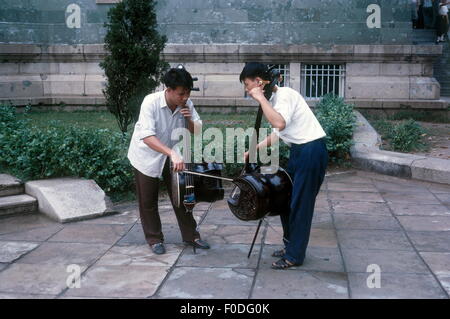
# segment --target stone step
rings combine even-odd
[[[38,204],[37,200],[33,197],[28,195],[22,194],[24,195],[14,195],[10,196],[0,197],[0,216],[5,216],[7,215],[33,213],[38,211]]]
[[[0,174],[0,197],[15,195],[23,194],[24,192],[24,184],[18,179],[10,175],[6,174]]]

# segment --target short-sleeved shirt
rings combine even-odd
[[[325,137],[326,134],[312,111],[302,96],[296,91],[287,87],[279,87],[270,100],[274,109],[282,116],[285,121],[286,125],[284,129],[276,133],[283,141],[290,145],[290,143],[299,144],[303,144]]]
[[[443,16],[447,15],[449,10],[447,5],[443,5],[445,6],[440,6],[439,11],[439,15],[443,15]]]
[[[165,145],[172,149],[180,140],[172,140],[172,131],[176,129],[185,127],[185,118],[180,111],[181,107],[177,107],[173,113],[167,105],[165,97],[165,90],[145,96],[141,106],[139,118],[135,125],[128,152],[128,158],[132,166],[145,175],[157,178],[161,176],[167,156],[150,148],[143,140],[148,137],[155,136]],[[201,120],[193,105],[192,101],[189,99],[186,104],[192,115],[192,121],[202,124]]]

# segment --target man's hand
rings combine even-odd
[[[244,163],[248,163],[249,159],[249,152],[248,151],[244,153]]]
[[[260,102],[265,99],[264,92],[264,91],[261,86],[257,86],[249,91],[248,92],[249,95],[255,100],[259,102]]]
[[[171,161],[173,165],[173,168],[175,172],[182,171],[185,169],[184,162],[182,158],[176,152],[172,150],[170,157]]]
[[[191,111],[188,109],[190,108],[184,107],[180,109],[180,113],[187,119],[190,119],[192,116]]]

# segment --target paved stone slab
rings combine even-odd
[[[450,253],[436,253],[422,252],[421,255],[425,261],[430,267],[433,272],[437,277],[441,284],[447,292],[447,294],[450,294]]]
[[[49,242],[43,243],[42,245],[21,259],[18,263],[31,264],[65,265],[70,265],[74,264],[88,266],[95,262],[95,260],[105,253],[111,246],[110,245],[93,243],[92,244],[70,243],[56,243]]]
[[[34,181],[25,183],[25,189],[26,193],[38,199],[39,209],[40,212],[59,222],[66,222],[104,215],[112,205],[102,189],[92,180],[87,180],[75,178],[60,178],[44,180]]]
[[[2,218],[0,224],[0,235],[11,234],[38,228],[58,224],[47,217],[39,214],[28,214],[30,215],[16,216]]]
[[[212,225],[210,224],[219,225],[242,225],[240,226],[256,225],[258,221],[243,221],[239,219],[231,212],[229,208],[212,208],[208,213],[205,219],[202,224],[205,225]]]
[[[433,231],[435,232],[423,231],[420,232],[416,231],[412,231],[407,233],[417,250],[423,252],[450,252],[450,232],[447,231],[443,232]]]
[[[411,203],[389,203],[389,207],[390,206],[394,215],[402,216],[403,215],[407,215],[430,216],[440,216],[438,215],[446,216],[450,216],[450,209],[443,205],[427,204],[421,205],[423,204]]]
[[[386,203],[362,202],[338,201],[332,201],[333,210],[337,214],[344,213],[361,214],[380,215],[384,215],[391,216],[391,213]]]
[[[0,263],[0,272],[6,268],[9,264],[7,263]]]
[[[58,232],[64,228],[61,224],[54,224],[56,225],[51,225],[27,230],[23,231],[16,232],[3,235],[0,235],[0,241],[13,241],[15,240],[20,241],[26,241],[41,242],[45,241]]]
[[[308,272],[290,269],[286,271],[281,270],[263,269],[258,272],[255,286],[252,294],[252,298],[259,299],[333,299],[344,299],[348,298],[347,277],[346,273],[320,272]],[[278,284],[283,281],[282,285]]]
[[[404,192],[419,193],[424,192],[429,193],[429,192],[425,185],[419,185],[415,184],[407,183],[403,180],[401,182],[399,181],[384,181],[374,180],[373,182],[377,189],[382,192],[386,193],[393,192],[399,192],[403,193]]]
[[[369,229],[392,230],[400,230],[401,228],[399,224],[395,218],[391,216],[386,216],[382,215],[378,216],[373,215],[351,214],[335,214],[334,218],[334,222],[337,229]]]
[[[337,240],[335,230],[333,229],[316,228],[312,227],[311,230],[309,242],[309,247],[318,247],[333,248],[337,247]],[[282,242],[283,231],[281,226],[277,226],[273,227],[268,227],[264,243],[270,245],[280,245]]]
[[[105,224],[116,225],[133,224],[137,222],[139,218],[138,216],[138,212],[135,210],[130,210],[132,211],[127,211],[120,213],[112,215],[104,216],[96,218],[78,222],[78,224]]]
[[[0,262],[5,263],[9,263],[14,261],[18,259],[25,254],[26,254],[34,249],[40,245],[38,243],[24,242],[0,242]]]
[[[448,193],[438,193],[440,194],[436,194],[436,197],[444,204],[448,206],[450,206],[450,194]]]
[[[191,249],[186,249],[177,262],[177,266],[196,267],[202,267],[206,266],[210,267],[227,268],[256,268],[259,257],[260,245],[255,244],[250,258],[247,257],[251,245],[241,244],[235,244],[231,245],[227,244],[213,244],[209,250],[205,250],[197,249],[195,255]]]
[[[400,222],[407,231],[450,231],[450,216],[425,216],[427,217],[419,216],[397,216]]]
[[[56,297],[56,295],[48,295],[30,294],[26,294],[8,293],[0,293],[0,299],[55,299]]]
[[[251,244],[252,241],[257,228],[256,224],[252,226],[228,225],[202,225],[200,229],[201,231],[202,238],[206,239],[211,245],[213,243],[218,244]]]
[[[392,192],[381,192],[381,194],[385,200],[389,203],[408,203],[429,204],[441,204],[437,198],[430,192]]]
[[[344,191],[353,192],[355,191],[360,192],[378,192],[378,191],[372,183],[361,183],[355,184],[340,182],[341,183],[335,182],[328,182],[327,184],[328,190],[333,191],[341,191],[346,192]]]
[[[106,254],[97,261],[96,266],[137,266],[160,267],[170,267],[174,264],[181,253],[184,246],[179,245],[167,244],[165,245],[166,253],[162,255],[158,255],[154,254],[149,246],[147,244],[143,245],[117,246],[111,248]]]
[[[97,225],[75,224],[65,226],[65,228],[48,240],[51,242],[61,242],[84,243],[96,243],[113,244],[128,232],[131,227],[130,225]]]
[[[74,273],[67,272],[67,267],[64,265],[37,265],[16,263],[0,273],[0,291],[9,293],[30,294],[57,295],[67,288],[67,277]],[[81,267],[81,271],[85,271],[86,267]]]
[[[164,283],[158,294],[159,299],[160,298],[210,299],[213,298],[226,299],[245,299],[249,297],[254,275],[254,270],[249,269],[211,268],[189,267],[177,267],[172,272]]]
[[[68,290],[64,293],[64,297],[111,297],[146,298],[153,295],[167,274],[168,267],[133,266],[129,265],[127,266],[95,266],[91,268],[82,276],[80,288],[75,288]]]
[[[311,247],[307,247],[306,256],[302,266],[294,267],[287,270],[292,270],[296,269],[304,271],[315,271],[338,272],[344,272],[343,262],[338,248]],[[261,257],[260,268],[263,269],[269,269],[272,263],[276,261],[279,258],[272,257],[271,253],[284,247],[280,245],[264,245],[263,252]]]
[[[139,245],[147,245],[147,242],[146,242],[144,233],[141,224],[136,224],[134,225],[133,225],[129,232],[124,236],[122,238],[116,245],[118,246]]]
[[[384,200],[380,195],[378,192],[344,192],[330,191],[329,194],[331,200],[336,201],[345,201],[366,202],[384,202]]]
[[[450,194],[450,185],[433,183],[426,183],[426,187],[433,193],[438,194],[446,194],[444,193]]]
[[[367,279],[372,273],[359,274],[355,273],[349,273],[349,280],[352,298],[359,299],[373,299],[377,298],[388,299],[438,299],[447,298],[445,293],[436,281],[432,275],[418,274],[381,274],[381,288],[368,288],[367,283]]]
[[[338,230],[337,235],[342,247],[349,249],[396,250],[412,250],[412,247],[403,233],[397,231],[379,230]]]
[[[327,178],[327,182],[337,183],[356,184],[369,184],[371,183],[371,179],[367,176],[366,172],[358,171],[354,171],[353,173],[349,174],[347,174],[335,175]]]
[[[343,248],[342,251],[346,266],[347,272],[366,272],[368,266],[373,264],[378,265],[381,269],[382,273],[414,273],[429,274],[430,272],[419,256],[413,251],[400,251],[378,250],[350,249]]]

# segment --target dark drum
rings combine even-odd
[[[255,166],[251,171],[235,179],[233,182],[236,186],[228,200],[228,205],[233,214],[242,221],[258,220],[267,216],[275,216],[289,213],[289,207],[292,190],[292,180],[286,171],[281,168],[272,168],[272,172],[265,172],[265,168]]]

